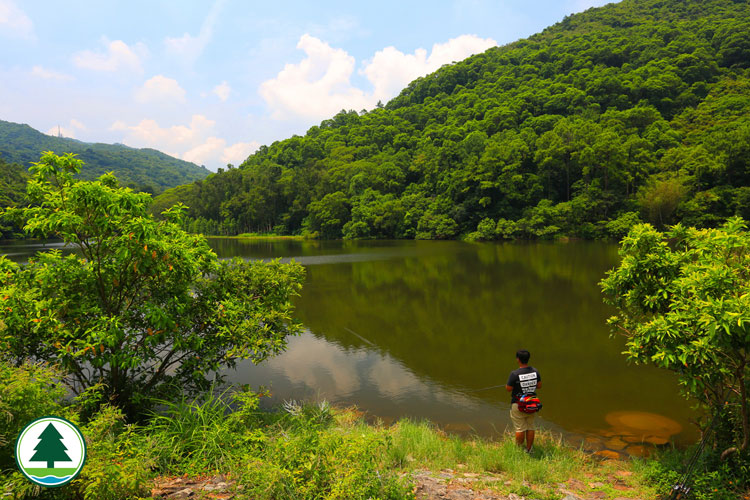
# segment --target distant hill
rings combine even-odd
[[[153,149],[137,149],[119,144],[87,143],[72,139],[55,137],[44,134],[25,124],[19,124],[0,120],[0,156],[5,162],[22,164],[27,169],[31,162],[38,161],[42,151],[52,151],[58,154],[67,153],[75,153],[86,164],[79,177],[85,179],[92,179],[110,171],[114,172],[122,185],[149,192],[159,193],[168,188],[202,179],[208,175],[210,171],[193,163],[178,159]]]
[[[474,239],[579,237],[584,238],[618,238],[641,219],[660,226],[677,223],[709,228],[736,214],[750,220],[750,37],[750,6],[747,0],[625,0],[568,17],[532,37],[473,56],[414,81],[389,103],[365,113],[342,112],[300,135],[262,147],[241,165],[192,184],[168,190],[154,200],[154,212],[179,200],[190,207],[190,230],[222,234],[272,230],[279,233],[303,233],[324,238],[466,238]]]

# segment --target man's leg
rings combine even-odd
[[[524,441],[527,427],[525,425],[523,414],[518,411],[516,402],[511,405],[510,414],[511,420],[513,423],[515,431],[515,441],[518,446],[523,446]]]
[[[525,432],[526,444],[527,450],[530,451],[534,442],[535,435],[535,431],[533,430],[528,430]],[[523,443],[523,437],[520,442]],[[516,440],[518,443],[518,436]]]

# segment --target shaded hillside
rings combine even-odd
[[[167,188],[205,178],[209,171],[192,163],[177,159],[153,149],[136,149],[118,144],[86,143],[72,139],[55,137],[44,134],[27,125],[23,125],[0,120],[0,156],[9,162],[18,163],[28,168],[31,162],[38,161],[42,151],[52,151],[58,154],[73,152],[86,163],[80,177],[84,179],[92,179],[112,170],[122,185],[130,186],[140,190],[158,193]]]
[[[634,223],[644,219],[660,226],[680,221],[699,226],[713,225],[731,215],[750,216],[750,38],[750,5],[744,0],[685,2],[678,0],[628,0],[574,15],[532,37],[472,57],[416,80],[385,106],[363,114],[344,111],[310,129],[304,137],[296,136],[261,148],[241,166],[166,192],[155,201],[155,211],[180,200],[190,206],[190,230],[224,234],[272,230],[283,233],[306,233],[326,238],[550,238],[565,235],[589,238],[621,236]]]
[[[4,162],[4,158],[0,157],[0,209],[10,206],[16,206],[24,203],[26,186],[28,175],[25,169],[21,165]],[[18,227],[0,217],[0,239],[11,237],[18,232]]]

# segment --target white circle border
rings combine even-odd
[[[35,484],[48,488],[54,488],[64,486],[77,478],[85,464],[87,456],[87,448],[86,441],[81,431],[75,424],[64,418],[52,415],[48,415],[35,419],[27,424],[19,433],[16,443],[14,457],[19,470],[27,479]],[[47,484],[34,480],[24,469],[20,462],[19,455],[19,448],[21,440],[28,429],[35,424],[45,420],[54,421],[72,429],[78,437],[82,446],[82,452],[81,461],[76,470],[68,479],[63,482],[56,484]]]

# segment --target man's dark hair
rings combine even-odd
[[[530,358],[530,354],[529,351],[525,350],[520,350],[516,352],[516,358],[523,364],[528,364]]]

